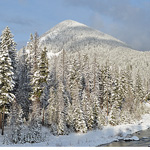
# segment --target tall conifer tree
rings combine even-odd
[[[3,112],[2,123],[3,123],[2,128],[2,133],[3,135],[4,127],[4,113],[6,112],[8,107],[7,107],[15,98],[15,96],[13,92],[15,84],[14,79],[15,70],[16,64],[16,59],[15,61],[16,56],[15,49],[15,45],[16,45],[13,39],[13,35],[12,35],[10,30],[7,26],[2,33],[0,40],[0,111]]]

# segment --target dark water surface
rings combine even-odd
[[[113,142],[109,144],[104,145],[100,145],[100,147],[146,147],[150,146],[150,127],[149,129],[137,132],[131,135],[139,137],[139,141],[127,141],[121,140],[117,142]]]

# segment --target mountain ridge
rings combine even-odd
[[[73,20],[67,20],[63,21],[53,27],[42,35],[41,34],[40,39],[41,41],[43,37],[46,36],[52,32],[52,30],[56,30],[54,29],[61,27],[59,26],[64,26],[65,28],[68,27],[75,27],[80,26],[88,28],[94,30],[92,31],[97,31],[98,32],[102,35],[104,35],[102,36],[106,35],[112,38],[113,39],[123,43],[126,44],[126,43],[110,35],[104,33],[100,31],[86,25],[75,21]]]
[[[99,45],[98,43],[103,44],[118,45],[124,46],[125,47],[129,47],[127,44],[115,38],[114,37],[97,30],[87,26],[81,23],[71,20],[66,20],[58,24],[45,33],[41,36],[40,37],[40,45],[49,45],[57,42],[54,40],[58,40],[61,44],[62,41],[61,47],[65,47],[66,50],[72,49],[72,45],[76,45],[76,43],[85,43],[85,45],[88,45],[89,42],[93,40],[94,43],[94,41]],[[70,44],[67,45],[67,42],[68,43]],[[71,43],[68,42],[72,41],[71,42]],[[64,38],[65,36],[65,40]],[[69,40],[66,40],[67,39]],[[66,45],[66,48],[65,46]]]

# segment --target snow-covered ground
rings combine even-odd
[[[135,132],[142,130],[144,130],[150,127],[150,114],[145,114],[140,121],[137,121],[137,122],[133,124],[119,125],[114,127],[112,126],[107,126],[105,127],[101,130],[90,131],[84,134],[78,133],[73,133],[68,135],[58,136],[54,136],[50,134],[48,129],[47,128],[43,128],[43,132],[44,134],[47,133],[47,137],[45,141],[45,142],[31,144],[29,143],[24,144],[6,145],[2,144],[3,142],[3,138],[0,134],[0,146],[21,147],[27,147],[25,146],[32,147],[94,147],[103,144],[109,143],[113,141],[115,141],[119,139],[125,139],[126,136]]]

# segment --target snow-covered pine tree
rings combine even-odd
[[[57,129],[57,133],[62,134],[67,134],[71,131],[73,126],[71,122],[73,121],[70,119],[69,119],[72,115],[72,113],[70,113],[71,103],[70,95],[69,91],[68,84],[69,81],[67,77],[69,73],[68,72],[68,68],[67,66],[69,62],[68,62],[66,53],[63,49],[62,52],[59,58],[58,57],[59,66],[57,70],[57,77],[59,81],[58,88],[58,95],[59,99],[58,110],[58,118],[59,118],[57,122],[58,122]]]
[[[26,48],[27,56],[27,60],[26,60],[28,64],[28,68],[29,66],[31,71],[31,67],[33,70],[33,58],[34,54],[33,47],[33,41],[34,39],[32,33],[30,35],[30,39],[28,43],[27,44]]]
[[[66,133],[66,128],[67,130],[66,125],[64,121],[64,114],[63,113],[59,111],[58,114],[58,119],[57,130],[57,134],[60,135],[65,135]]]
[[[86,90],[84,90],[83,93],[83,98],[81,102],[83,112],[85,120],[86,125],[88,130],[92,130],[94,126],[94,121],[93,108],[91,104],[90,105],[90,100],[88,98],[88,94]]]
[[[112,124],[110,125],[115,126],[119,124],[120,118],[119,120],[120,116],[120,111],[122,110],[119,109],[119,105],[117,100],[115,101],[114,102],[111,109],[109,116],[109,124]]]
[[[11,60],[11,63],[13,67],[13,72],[15,72],[16,67],[17,63],[16,56],[16,43],[14,41],[13,37],[14,37],[11,32],[8,26],[3,30],[1,37],[1,44],[2,50],[7,44],[8,53],[9,51],[9,56]]]
[[[132,118],[140,119],[141,114],[143,114],[144,110],[143,104],[144,100],[144,95],[145,97],[146,93],[144,90],[142,79],[140,75],[139,70],[136,76],[135,88],[135,92],[134,96],[135,94],[135,98],[134,100],[132,112],[133,112],[133,116]]]
[[[29,109],[30,104],[29,97],[31,95],[29,95],[31,91],[30,80],[30,66],[28,62],[28,55],[25,48],[23,48],[23,53],[19,60],[18,61],[17,69],[18,77],[18,86],[16,94],[16,100],[18,104],[20,104],[23,110],[24,115],[22,116],[25,117],[27,119],[28,119]]]
[[[132,118],[132,117],[134,110],[134,106],[135,98],[134,94],[129,86],[127,90],[127,94],[125,98],[124,100],[123,98],[121,113],[121,123],[131,123],[131,120],[132,122],[134,118]],[[136,108],[136,105],[135,106]]]
[[[127,84],[128,86],[127,77],[126,70],[121,70],[120,73],[119,77],[120,89],[121,90],[120,93],[123,98],[123,100],[125,100],[127,95]]]
[[[34,73],[37,71],[38,67],[38,58],[39,44],[39,38],[37,32],[35,32],[34,37],[31,33],[30,37],[30,41],[27,46],[28,56],[27,60],[28,58],[28,64],[30,65],[31,69],[31,74],[32,78],[34,77]]]
[[[80,52],[78,52],[78,64],[77,62],[78,70],[77,68],[78,74],[79,82],[77,83],[79,91],[78,95],[78,99],[76,99],[77,105],[76,107],[80,106],[81,112],[82,110],[83,119],[86,124],[85,123],[87,129],[92,130],[94,126],[94,119],[93,115],[92,102],[93,102],[91,98],[90,92],[92,92],[93,86],[93,82],[89,82],[93,79],[89,77],[91,72],[89,68],[89,60],[87,55],[84,55],[82,59]],[[87,80],[86,78],[87,76]],[[91,88],[90,86],[91,84]]]
[[[64,106],[64,110],[65,120],[66,126],[68,131],[67,134],[70,132],[74,132],[73,121],[73,104],[72,106],[73,98],[72,100],[73,92],[73,83],[71,75],[72,75],[72,61],[73,59],[69,53],[68,56],[66,52],[65,52],[64,67],[63,66],[64,70],[64,79],[63,92]]]
[[[38,65],[40,76],[39,82],[42,84],[43,83],[47,83],[47,78],[49,73],[48,66],[48,65],[47,50],[45,46],[43,50],[42,50]]]
[[[10,140],[8,141],[15,144],[19,143],[23,143],[25,142],[24,139],[23,131],[24,129],[23,120],[22,116],[23,118],[23,113],[22,109],[20,105],[18,105],[16,101],[13,101],[12,105],[11,106],[9,115],[8,120],[8,124],[11,130],[9,134],[10,134],[8,138]]]
[[[128,65],[126,69],[126,76],[127,82],[127,86],[131,88],[132,92],[135,93],[133,84],[132,73],[133,75],[132,71],[132,67],[133,69],[132,65]]]
[[[49,127],[51,132],[52,132],[52,134],[56,135],[57,133],[57,125],[58,109],[57,111],[58,107],[58,100],[59,102],[58,95],[58,81],[56,69],[57,67],[57,63],[55,62],[57,62],[56,58],[54,58],[54,62],[53,66],[54,66],[51,71],[50,73],[51,73],[49,77],[50,79],[49,83],[50,85],[50,98],[48,100],[49,106],[48,104],[47,115],[48,113],[47,118],[48,122],[47,123]]]
[[[2,48],[6,46],[7,44],[7,47],[10,59],[11,59],[11,64],[13,68],[12,70],[14,74],[13,77],[14,82],[15,80],[15,87],[13,89],[13,94],[17,93],[16,92],[17,86],[17,74],[16,70],[17,66],[17,63],[18,59],[17,61],[16,48],[16,43],[14,41],[14,37],[11,32],[11,31],[8,26],[3,30],[1,37],[1,46]]]
[[[111,101],[111,91],[112,81],[112,77],[110,67],[109,62],[106,62],[106,65],[101,68],[103,73],[102,72],[104,89],[103,104],[102,103],[103,107],[103,112],[104,110],[107,114],[107,116],[108,116],[111,109],[111,104],[112,106]]]
[[[81,108],[81,104],[79,100],[78,93],[78,86],[76,85],[75,84],[73,89],[74,89],[73,95],[75,96],[72,97],[72,101],[73,115],[73,123],[74,129],[76,132],[80,132],[83,133],[87,132],[87,129],[86,125],[85,120],[82,109]]]
[[[38,62],[37,64],[38,60],[38,56],[39,44],[39,37],[37,32],[36,31],[34,35],[33,46],[33,66],[34,70],[33,68],[34,72],[38,67]]]
[[[73,116],[74,115],[73,123],[74,121],[74,127],[76,132],[86,133],[87,131],[87,129],[85,121],[83,116],[83,112],[80,107],[79,105],[75,105],[77,106],[75,107],[73,112],[74,112]]]
[[[101,66],[97,66],[97,70],[98,70],[96,78],[96,81],[97,83],[95,88],[97,97],[98,97],[100,108],[103,109],[104,95],[104,83],[103,85],[104,80],[102,79],[104,79],[103,74],[103,70],[99,67]]]
[[[133,66],[127,66],[127,69],[123,71],[124,70],[121,70],[120,75],[120,93],[123,99],[122,103],[121,118],[121,123],[130,123],[134,118],[132,117],[135,110],[133,109],[136,109],[136,106],[134,106],[135,100],[136,102],[135,95],[135,91],[133,85],[132,74],[131,76],[132,70],[131,71],[132,67]],[[131,115],[128,115],[129,114]]]
[[[65,118],[66,117],[64,112],[65,110],[64,106],[65,108],[64,101],[64,97],[63,93],[64,95],[63,91],[64,87],[63,88],[63,84],[60,80],[58,88],[58,99],[60,99],[56,101],[58,101],[57,110],[58,111],[57,118],[57,134],[59,135],[63,135],[67,134],[67,130]]]
[[[94,126],[100,129],[101,129],[104,124],[105,126],[106,118],[105,120],[106,115],[107,115],[105,111],[104,110],[102,114],[103,107],[104,101],[104,75],[103,68],[102,70],[98,64],[97,63],[94,70],[95,74],[94,72],[95,87],[94,90],[91,95],[92,95],[92,102],[94,117]]]
[[[121,109],[122,106],[121,106],[123,98],[121,96],[120,91],[119,76],[119,75],[116,69],[115,70],[115,76],[112,83],[112,87],[111,98],[111,110],[109,116],[109,124],[113,125],[113,126],[118,124],[119,120],[119,116]]]
[[[81,103],[79,93],[80,76],[80,69],[79,71],[80,67],[78,61],[75,59],[74,59],[71,65],[69,79],[70,80],[69,84],[70,90],[72,101],[72,106],[74,114],[73,113],[73,118],[74,128],[76,132],[83,132],[83,133],[87,131],[86,123],[85,122],[82,109],[81,108]]]
[[[8,113],[8,107],[7,107],[15,98],[14,92],[13,92],[15,84],[14,79],[15,61],[15,54],[13,50],[14,50],[14,45],[15,45],[12,38],[12,35],[8,27],[6,27],[6,28],[2,33],[0,43],[0,109],[3,114],[7,111]],[[2,128],[2,135],[4,130]],[[4,117],[2,122],[4,122]],[[3,126],[4,128],[4,123]]]
[[[72,104],[68,101],[68,106],[66,108],[66,116],[65,120],[68,131],[69,132],[74,132],[73,121],[74,117],[73,116],[73,108]]]
[[[33,90],[31,98],[32,101],[36,101],[40,102],[40,96],[38,95],[42,94],[38,92],[40,91],[39,89],[39,83],[38,81],[40,77],[40,71],[37,69],[39,69],[38,66],[38,58],[37,51],[39,50],[38,43],[38,37],[37,33],[35,33],[33,42],[32,42],[33,44],[32,45],[31,60],[33,65],[31,65],[31,73],[32,71],[31,80],[32,90]]]
[[[28,48],[32,50],[33,48],[33,42],[34,38],[32,32],[30,35],[30,42],[28,46],[30,47]]]
[[[30,121],[29,129],[30,127],[33,132],[34,132],[35,129],[36,131],[36,126],[41,126],[42,119],[41,116],[41,105],[40,100],[41,92],[41,88],[39,84],[40,74],[40,72],[38,66],[38,56],[37,54],[39,49],[38,40],[39,40],[38,37],[37,33],[35,33],[33,43],[32,55],[31,60],[31,75],[30,79],[31,79],[30,83],[31,83],[32,92],[30,94],[30,99],[32,103],[31,108],[30,106],[31,115],[30,113],[29,123]],[[38,131],[38,134],[40,134],[40,131]]]
[[[141,102],[142,104],[144,96],[144,91],[142,83],[142,80],[140,76],[139,71],[138,72],[136,76],[135,92],[136,94],[137,103]]]
[[[93,64],[92,71],[91,75],[93,79],[93,87],[91,93],[91,97],[92,101],[91,102],[93,103],[91,103],[93,107],[94,124],[94,128],[99,128],[100,130],[105,123],[103,123],[107,120],[105,119],[104,119],[106,114],[103,114],[102,111],[104,99],[104,74],[103,74],[97,61],[96,54],[94,54],[94,59]]]
[[[119,79],[119,73],[116,67],[115,69],[115,74],[112,84],[111,100],[112,109],[111,109],[109,117],[109,123],[114,126],[119,124],[120,122],[120,116],[122,107],[123,97],[121,94],[121,89]]]
[[[41,120],[42,120],[40,112],[40,106],[38,104],[40,103],[34,103],[33,106],[34,110],[33,110],[32,114],[30,114],[29,122],[27,123],[29,123],[28,126],[29,131],[25,136],[26,141],[30,143],[37,143],[42,141],[43,140],[42,137],[42,133],[41,128],[42,130]]]
[[[50,97],[48,101],[49,103],[48,110],[47,108],[48,114],[48,125],[50,129],[50,130],[54,135],[57,134],[57,118],[58,114],[57,116],[58,112],[57,114],[58,100],[57,91],[55,90],[58,90],[54,87],[51,87],[50,90]]]
[[[44,122],[45,118],[44,120],[45,109],[48,104],[48,102],[47,102],[49,97],[48,82],[47,84],[48,76],[49,72],[48,65],[47,50],[45,46],[43,50],[41,53],[41,54],[38,65],[39,77],[38,79],[37,77],[36,83],[38,87],[37,91],[38,95],[39,99],[40,97],[40,102],[43,109],[42,125],[43,124],[44,126]]]
[[[127,100],[129,104],[128,108],[130,108],[130,112],[131,114],[135,111],[133,110],[136,110],[136,106],[134,106],[134,105],[136,98],[135,89],[133,84],[132,75],[132,66],[130,65],[131,66],[127,66],[126,73],[127,86],[126,87],[127,92],[126,97],[126,102]]]
[[[33,38],[34,40],[33,35],[31,32],[29,42],[27,44],[27,49],[28,49],[32,50],[33,46]]]

